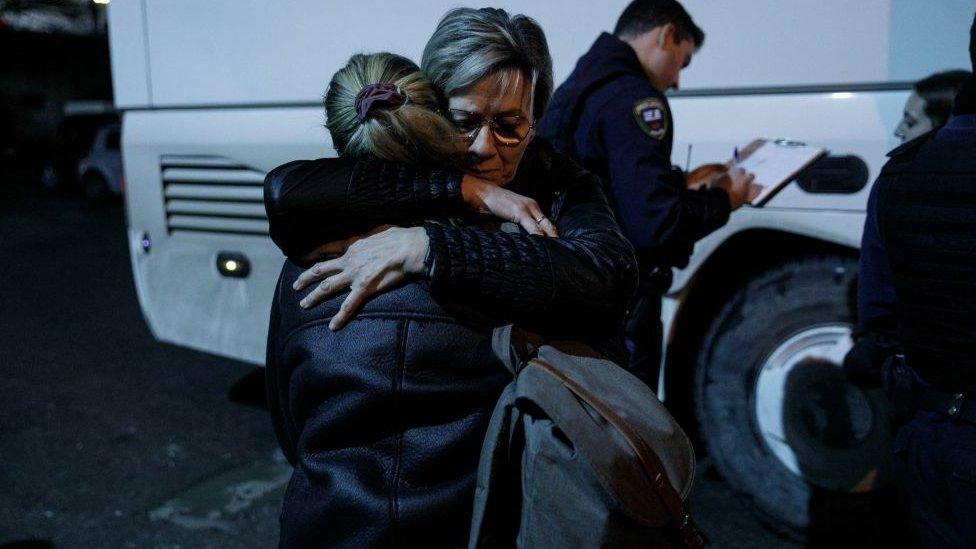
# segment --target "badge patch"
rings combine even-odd
[[[649,97],[639,101],[634,105],[633,112],[636,120],[640,128],[651,137],[655,139],[661,139],[667,134],[668,128],[668,122],[667,109],[663,101],[655,97]]]

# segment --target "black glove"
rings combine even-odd
[[[842,365],[845,375],[850,383],[863,389],[878,388],[882,386],[882,369],[887,359],[900,351],[900,346],[896,340],[887,336],[873,332],[866,332],[858,339],[845,357]]]

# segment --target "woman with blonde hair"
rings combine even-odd
[[[432,84],[413,62],[399,55],[384,52],[369,55],[359,54],[353,56],[332,78],[325,99],[327,118],[326,125],[333,139],[333,144],[340,155],[362,156],[371,154],[383,159],[397,162],[412,163],[422,160],[449,163],[459,152],[456,143],[452,140],[453,126],[439,111],[439,97]]]
[[[268,404],[281,446],[295,470],[285,496],[281,518],[281,546],[456,546],[466,544],[480,446],[494,404],[508,377],[491,353],[491,328],[513,322],[549,337],[584,339],[613,358],[623,359],[622,318],[637,281],[633,251],[616,225],[598,179],[532,138],[535,119],[544,109],[552,88],[551,64],[542,31],[533,20],[496,10],[453,10],[442,20],[424,55],[424,67],[453,67],[458,78],[430,69],[433,96],[423,91],[423,73],[411,73],[403,58],[387,54],[356,56],[333,80],[326,96],[327,124],[340,157],[288,163],[272,171],[266,180],[266,202],[273,239],[288,256],[275,294],[268,343]]]

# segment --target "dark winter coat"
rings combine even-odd
[[[687,267],[695,242],[724,225],[731,214],[728,194],[721,188],[690,190],[685,187],[685,174],[671,163],[674,123],[667,97],[651,85],[634,50],[626,43],[611,34],[603,33],[580,59],[567,80],[555,91],[551,104],[538,126],[538,135],[551,139],[557,149],[575,159],[584,167],[601,177],[608,190],[623,230],[635,247],[643,274],[650,274],[654,268]]]
[[[618,228],[597,179],[539,142],[527,151],[511,189],[536,199],[559,230],[558,240],[496,230],[486,218],[470,214],[460,195],[461,173],[428,167],[407,167],[370,158],[340,158],[293,162],[272,170],[266,181],[266,202],[274,241],[292,258],[283,269],[274,300],[268,346],[269,407],[280,444],[295,470],[284,499],[281,521],[282,546],[463,546],[469,527],[478,456],[492,406],[508,380],[490,352],[490,327],[512,321],[550,336],[588,340],[615,359],[624,357],[619,335],[624,311],[636,285],[636,266],[632,249]],[[302,296],[290,286],[302,270],[299,259],[321,243],[361,233],[383,223],[424,226],[430,239],[426,278],[371,299],[346,327],[333,334],[327,326],[345,294],[306,312],[297,305]]]

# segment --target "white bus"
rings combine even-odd
[[[726,227],[698,243],[689,268],[678,271],[663,308],[667,352],[659,378],[659,394],[690,428],[693,423],[716,467],[768,522],[799,537],[810,524],[811,493],[870,493],[888,481],[888,429],[881,396],[846,386],[837,365],[850,345],[857,254],[868,190],[896,139],[892,135],[913,81],[936,71],[968,67],[967,40],[976,0],[794,0],[688,0],[683,2],[708,36],[671,100],[676,124],[674,163],[682,165],[727,159],[734,148],[758,136],[794,139],[829,148],[832,156],[761,207],[735,211]],[[148,325],[159,340],[263,365],[270,299],[283,257],[269,239],[262,201],[264,173],[287,160],[335,155],[323,125],[322,95],[330,76],[355,52],[388,50],[417,58],[440,16],[458,0],[413,2],[286,0],[117,0],[110,5],[109,28],[116,107],[123,113],[123,138],[130,251],[137,292]],[[516,2],[505,0],[494,5],[535,17],[547,31],[558,85],[601,30],[610,30],[627,0],[595,2],[579,0]]]

